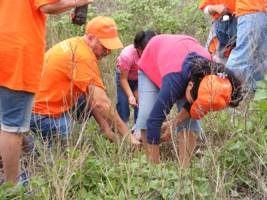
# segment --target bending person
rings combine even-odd
[[[141,31],[136,34],[134,40],[134,44],[128,46],[124,48],[117,59],[116,85],[117,89],[117,102],[116,107],[119,114],[122,119],[125,123],[128,123],[130,115],[130,111],[129,104],[134,108],[134,123],[136,122],[138,111],[138,72],[138,68],[137,63],[139,60],[145,47],[151,38],[157,34],[153,31],[147,30],[149,31]]]
[[[105,87],[102,81],[98,64],[98,60],[110,54],[111,50],[116,49],[124,47],[123,46],[118,36],[116,24],[113,19],[103,16],[98,16],[89,21],[86,27],[86,34],[82,37],[74,37],[61,42],[52,47],[45,55],[45,62],[39,90],[36,95],[31,122],[31,129],[35,132],[40,131],[43,136],[49,136],[56,133],[64,137],[69,135],[72,127],[72,118],[69,113],[78,100],[82,95],[86,95],[86,103],[99,123],[102,128],[108,125],[116,127],[118,131],[122,136],[126,136],[128,132],[127,126],[120,118],[115,109],[111,106],[111,102],[105,91]],[[130,134],[130,142],[133,144],[139,144],[139,142],[134,136]],[[107,136],[112,139],[112,135],[108,134]]]
[[[223,66],[210,61],[210,55],[193,37],[182,35],[159,35],[151,39],[144,51],[139,63],[140,70],[139,77],[139,110],[137,122],[137,129],[141,129],[142,137],[147,153],[149,160],[156,163],[160,161],[159,147],[160,141],[160,133],[162,125],[174,104],[178,101],[179,106],[184,105],[177,116],[170,123],[178,127],[179,132],[179,158],[182,166],[188,166],[194,149],[196,144],[197,134],[201,129],[199,121],[195,120],[201,118],[210,111],[215,111],[220,110],[228,106],[237,106],[239,102],[242,98],[240,84],[230,71],[225,69]]]

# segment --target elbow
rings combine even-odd
[[[53,6],[48,4],[48,5],[41,6],[40,8],[39,8],[42,13],[47,14],[57,14],[60,12],[53,7]]]
[[[111,102],[109,100],[105,100],[107,101],[97,102],[95,103],[93,107],[93,108],[97,113],[101,114],[101,115],[106,117],[108,114],[109,113],[111,112]]]
[[[53,11],[55,10],[50,9],[46,6],[43,6],[39,8],[40,11],[45,14],[57,14]]]

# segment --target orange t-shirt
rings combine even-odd
[[[206,6],[211,5],[224,4],[226,6],[230,13],[234,13],[235,11],[235,4],[236,0],[201,0],[201,2],[199,8],[202,10],[204,10]],[[217,19],[221,16],[218,14],[213,14],[212,17],[213,19]]]
[[[14,90],[23,91],[34,92],[37,90],[43,61],[43,57],[45,45],[45,16],[39,9],[40,6],[51,3],[57,2],[59,0],[18,0],[14,1],[10,0],[1,0],[0,3],[0,85]]]
[[[266,12],[267,10],[267,0],[236,0],[236,14],[237,16],[241,16],[249,13],[262,12]]]
[[[33,108],[33,112],[39,114],[57,117],[64,112],[68,111],[75,103],[82,93],[85,93],[89,85],[94,85],[103,89],[106,89],[102,81],[97,59],[91,49],[86,43],[82,36],[68,39],[57,44],[45,53],[44,65],[40,83],[40,87],[35,97],[35,103]]]

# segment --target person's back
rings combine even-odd
[[[96,85],[101,88],[105,88],[100,76],[100,72],[96,62],[98,62],[94,54],[85,42],[82,37],[76,37],[61,42],[51,48],[45,55],[44,67],[39,90],[35,98],[35,103],[33,109],[34,113],[58,117],[63,113],[69,110],[74,104],[81,94],[86,92],[86,89],[89,83]]]
[[[137,63],[139,59],[139,57],[135,48],[133,44],[125,47],[121,52],[117,59],[117,68],[120,72],[120,70],[125,70],[129,71],[128,74],[128,80],[137,80],[137,74],[138,68]]]
[[[210,58],[210,56],[206,50],[199,44],[197,40],[190,36],[182,35],[174,35],[162,34],[152,38],[145,49],[143,55],[140,60],[138,64],[141,70],[159,87],[161,86],[161,78],[167,74],[173,72],[177,72],[181,71],[181,67],[185,58],[189,53],[194,52],[201,56],[205,57]]]

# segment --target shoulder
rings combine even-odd
[[[135,49],[133,44],[129,45],[122,49],[121,54],[120,52],[120,56],[128,56],[132,54],[136,53],[136,49]]]
[[[127,60],[132,61],[136,60],[137,57],[138,59],[138,55],[136,50],[133,45],[128,45],[130,46],[125,47],[120,54],[118,58],[118,60]]]

